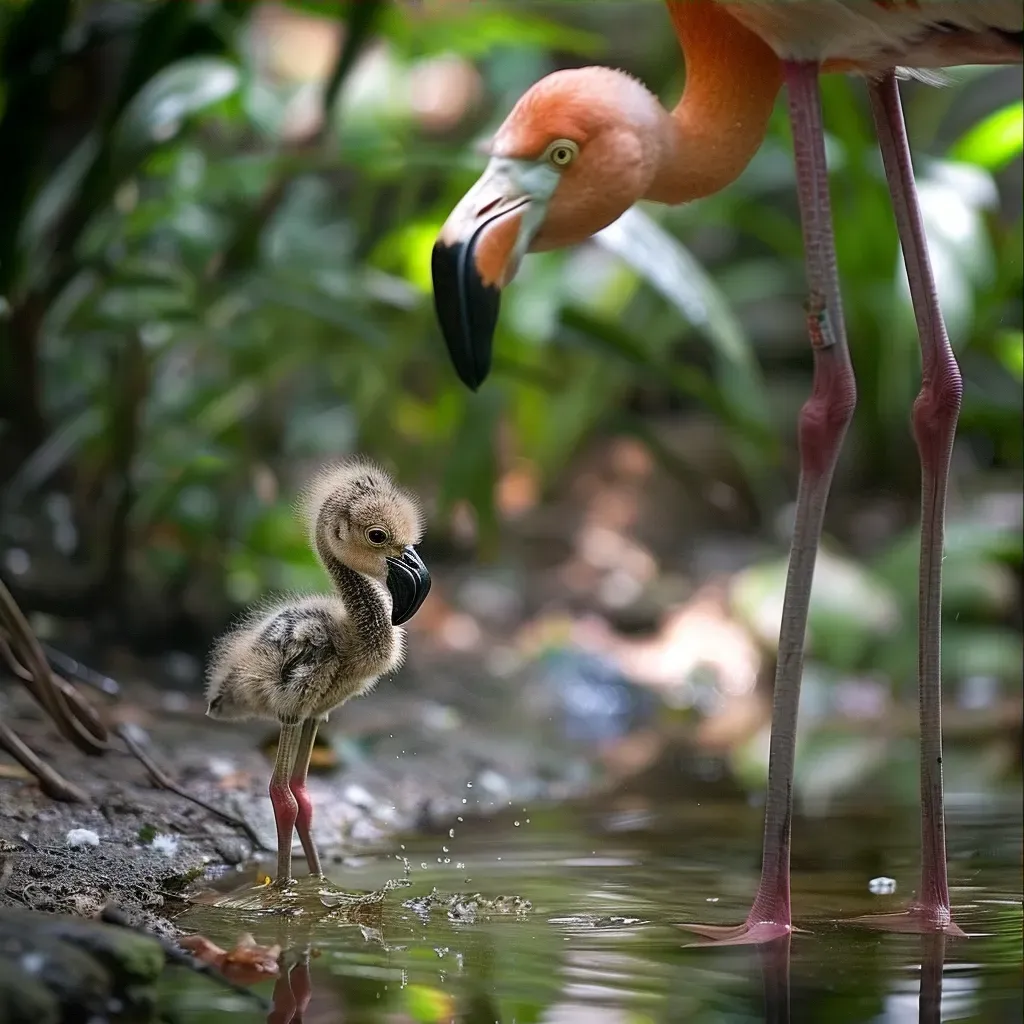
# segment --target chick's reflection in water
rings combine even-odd
[[[305,1021],[312,994],[312,982],[310,972],[310,953],[305,951],[292,965],[283,964],[273,992],[272,1007],[267,1017],[267,1024],[298,1024]]]
[[[277,827],[278,853],[276,888],[286,887],[291,879],[292,830],[297,830],[311,876],[322,878],[321,862],[311,834],[312,809],[306,782],[317,729],[329,712],[349,699],[368,692],[382,675],[399,667],[405,655],[405,635],[399,627],[416,613],[430,590],[430,575],[415,549],[423,534],[423,516],[416,498],[397,487],[385,470],[361,458],[325,468],[309,485],[300,503],[313,549],[333,584],[333,594],[310,596],[255,608],[217,643],[212,653],[207,680],[208,716],[219,719],[271,718],[281,723],[281,733],[269,791]]]

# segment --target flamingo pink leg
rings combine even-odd
[[[871,104],[903,254],[918,329],[922,358],[922,386],[913,410],[913,430],[920,457],[922,476],[922,519],[920,559],[918,661],[920,732],[922,863],[918,902],[908,913],[860,919],[865,922],[899,931],[941,931],[958,936],[963,934],[952,921],[948,888],[943,800],[941,716],[941,605],[945,504],[953,443],[962,395],[962,379],[948,339],[938,300],[914,178],[912,162],[895,74],[891,72],[870,86]]]
[[[800,476],[788,574],[784,595],[774,692],[761,881],[747,922],[734,928],[688,924],[681,927],[723,944],[761,943],[793,932],[790,893],[790,851],[796,730],[806,628],[814,568],[831,481],[856,403],[856,386],[846,342],[834,244],[818,80],[819,66],[814,63],[787,62],[785,67],[809,294],[808,323],[814,358],[813,392],[801,411],[799,424]]]
[[[312,803],[307,791],[307,777],[316,734],[319,723],[318,719],[307,719],[303,722],[294,763],[289,781],[289,787],[297,805],[296,828],[307,862],[310,873],[317,876],[323,875],[319,855],[311,834],[312,812]]]

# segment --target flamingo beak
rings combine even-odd
[[[548,202],[558,182],[558,172],[537,162],[495,157],[491,160],[480,178],[454,209],[441,229],[432,251],[432,274],[436,314],[454,367],[462,382],[475,392],[483,382],[491,369],[493,337],[498,317],[501,291],[512,279],[544,220]]]
[[[386,585],[392,597],[392,625],[401,625],[410,619],[420,607],[427,596],[431,586],[431,577],[424,563],[413,546],[406,546],[400,558],[386,557],[387,570]]]

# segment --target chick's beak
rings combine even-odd
[[[493,336],[498,317],[501,289],[509,283],[543,220],[545,203],[554,187],[552,180],[528,162],[493,157],[481,177],[450,214],[440,232],[432,253],[432,274],[436,312],[453,365],[460,379],[475,392],[490,372]]]
[[[431,585],[431,577],[424,563],[412,545],[404,548],[400,558],[386,557],[387,569],[386,585],[392,597],[392,625],[401,625],[410,619],[420,607],[427,596]]]

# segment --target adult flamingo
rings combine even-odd
[[[813,389],[799,420],[800,477],[775,681],[761,881],[746,923],[735,928],[689,927],[707,937],[730,943],[763,942],[792,932],[789,867],[796,726],[810,590],[831,479],[856,402],[856,385],[846,343],[831,217],[818,79],[823,71],[864,74],[909,280],[922,354],[922,386],[911,417],[922,469],[922,521],[919,604],[919,685],[921,748],[922,866],[916,904],[886,923],[894,929],[962,934],[951,917],[947,878],[941,769],[940,672],[941,569],[947,477],[963,386],[940,312],[917,198],[895,67],[935,68],[970,63],[1009,64],[1022,62],[1024,2],[1015,0],[666,0],[688,66],[684,95],[670,114],[643,85],[622,72],[596,67],[559,71],[541,80],[520,99],[492,141],[488,168],[447,219],[434,246],[432,262],[436,309],[453,363],[462,380],[475,391],[487,376],[500,295],[525,253],[575,244],[604,228],[640,198],[675,204],[713,194],[737,178],[758,148],[782,81],[787,85],[808,283],[808,325],[814,360]]]

